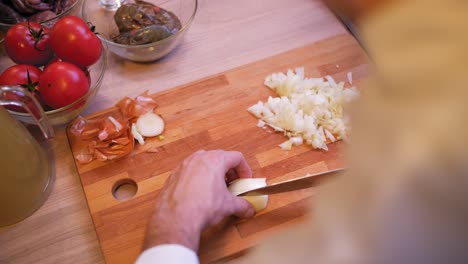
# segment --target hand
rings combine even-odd
[[[212,151],[201,151],[194,153],[186,159],[175,169],[167,180],[156,201],[155,209],[146,232],[144,249],[163,244],[180,244],[197,252],[201,233],[205,228],[218,223],[226,217],[233,215],[242,218],[252,217],[255,213],[253,207],[246,201],[231,194],[227,189],[226,180],[231,181],[237,178],[252,178],[252,172],[241,152],[216,150]]]

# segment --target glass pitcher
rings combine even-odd
[[[10,225],[16,223],[30,215],[44,203],[48,196],[52,187],[54,179],[53,172],[53,167],[49,158],[48,152],[45,147],[40,145],[38,141],[27,131],[25,127],[13,118],[2,105],[16,105],[24,108],[32,115],[46,139],[53,137],[53,131],[48,122],[47,117],[37,100],[26,90],[18,86],[0,86],[0,198],[0,227]]]

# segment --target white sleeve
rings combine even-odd
[[[188,248],[181,245],[175,244],[166,244],[153,247],[149,249],[144,250],[140,255],[134,264],[151,264],[155,263],[174,264],[199,264],[198,258],[195,252]]]

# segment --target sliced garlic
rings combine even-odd
[[[228,188],[231,193],[235,195],[251,190],[262,187],[266,186],[266,178],[241,178],[230,183]],[[244,196],[240,197],[251,203],[254,208],[256,212],[263,210],[267,206],[268,200],[268,195],[262,195],[258,196]]]
[[[136,127],[138,131],[142,136],[147,137],[152,137],[160,135],[163,131],[164,129],[164,122],[162,118],[158,115],[152,112],[149,112],[137,118]]]

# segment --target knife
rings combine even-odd
[[[328,177],[339,174],[345,171],[345,168],[337,169],[328,171],[314,174],[308,174],[304,176],[284,181],[277,183],[254,189],[241,193],[237,194],[237,196],[249,196],[268,195],[292,191],[309,188],[317,185],[319,179],[320,181],[324,176]]]

